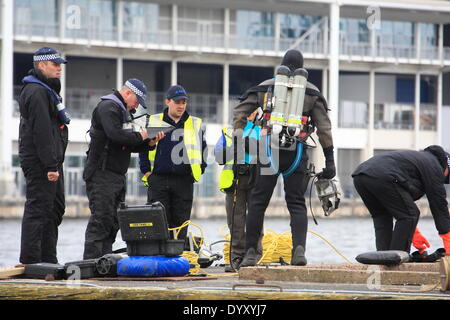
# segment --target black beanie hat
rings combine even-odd
[[[445,151],[441,146],[435,145],[431,145],[423,150],[432,153],[438,160],[444,171],[448,167],[450,171],[450,154],[446,152]],[[448,184],[450,183],[450,174],[445,178],[445,183]]]

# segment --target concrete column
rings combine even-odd
[[[323,25],[323,53],[326,55],[328,55],[329,51],[329,20],[326,16]]]
[[[444,26],[441,22],[441,24],[439,24],[438,41],[438,58],[441,63],[442,64],[443,64],[444,56]]]
[[[66,101],[66,80],[67,66],[66,64],[62,64],[62,69],[60,81],[61,85],[60,95],[63,99],[63,102],[65,105]],[[65,53],[64,52],[60,52],[61,56],[65,59],[67,58]],[[68,110],[70,115],[70,106],[67,106]]]
[[[329,46],[330,50],[329,57],[329,81],[328,92],[329,98],[328,103],[331,110],[330,113],[330,118],[332,126],[333,137],[336,139],[336,134],[338,126],[339,90],[339,45],[340,47],[339,38],[340,29],[339,28],[340,8],[339,4],[336,2],[330,4],[330,37]],[[337,149],[335,146],[335,154],[336,168],[337,166]]]
[[[123,57],[119,56],[116,61],[116,89],[118,89],[119,90],[122,86],[124,82],[123,75]]]
[[[11,120],[13,112],[13,0],[4,0],[0,2],[2,6],[2,12],[0,21],[2,29],[2,36],[0,52],[1,57],[0,60],[0,198],[5,197],[10,197],[14,195],[16,191],[13,181],[13,176],[11,172],[12,160],[12,132],[19,129],[13,126],[13,122]]]
[[[120,44],[123,40],[124,14],[124,3],[122,0],[118,0],[117,3],[117,39]]]
[[[59,6],[60,4],[59,11],[59,32],[60,40],[64,39],[65,37],[66,19],[66,5],[65,0],[59,0]]]
[[[229,48],[230,36],[230,10],[229,8],[225,8],[224,11],[224,46],[226,49]]]
[[[280,14],[278,13],[274,13],[274,51],[279,51],[280,49],[280,35],[281,31],[280,18]]]
[[[173,35],[172,42],[173,46],[176,46],[178,41],[177,42],[178,34],[178,6],[174,4],[173,6],[172,4],[172,37]]]
[[[322,68],[322,87],[321,91],[324,97],[326,98],[327,102],[329,101],[328,92],[328,79],[329,81],[328,72],[328,68],[324,68],[323,70]]]
[[[229,64],[230,63],[226,62],[223,65],[223,95],[222,120],[222,124],[224,125],[228,124],[229,112]]]
[[[443,98],[443,75],[442,71],[440,71],[438,76],[437,83],[437,112],[436,116],[437,120],[436,126],[437,134],[437,142],[435,142],[439,145],[442,145],[442,125],[443,123],[442,118]]]
[[[421,32],[420,23],[416,22],[415,25],[415,36],[416,54],[416,58],[419,59],[421,58]]]
[[[368,159],[374,155],[374,130],[375,96],[375,74],[374,70],[370,70],[369,75],[369,96],[368,129],[367,144],[365,157]]]
[[[178,63],[176,59],[173,59],[171,62],[171,85],[176,85],[177,83],[177,73],[178,75],[177,67],[177,63]]]
[[[377,53],[377,43],[376,38],[377,36],[376,31],[378,31],[374,28],[373,27],[370,31],[370,37],[371,49],[371,53],[372,57],[376,57]]]
[[[419,150],[420,123],[420,84],[421,76],[420,72],[417,72],[415,76],[415,110],[414,115],[415,113],[414,122],[414,148],[415,150]]]

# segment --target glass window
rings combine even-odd
[[[274,37],[274,14],[270,12],[248,11],[246,10],[239,10],[235,11],[232,11],[231,16],[231,28],[232,26],[231,33],[236,34],[243,37]]]
[[[184,45],[195,45],[204,46],[223,47],[224,41],[223,42],[224,28],[224,13],[223,9],[196,8],[179,6],[178,9],[178,36],[177,43]]]
[[[131,2],[123,2],[124,17],[123,26],[123,39],[126,41],[136,42],[169,43],[170,39],[171,23],[171,10],[169,5],[161,5],[149,3]]]
[[[415,86],[414,75],[400,74],[402,75],[390,74],[385,74],[377,73],[375,77],[375,120],[374,124],[375,128],[406,130],[410,130],[414,129],[414,108]]]
[[[420,102],[420,130],[431,130],[435,131],[437,124],[437,77],[435,76],[421,75]]]
[[[346,18],[340,20],[340,29],[342,33],[342,40],[351,43],[370,43],[370,33],[367,27],[367,21],[360,19]]]
[[[320,17],[316,16],[310,16],[294,14],[289,14],[279,13],[280,27],[280,38],[298,38],[302,36],[310,27],[318,21]]]
[[[57,0],[43,0],[39,1],[25,0],[14,0],[14,15],[15,33],[22,35],[49,36],[56,36],[59,34],[58,19],[59,15],[58,13],[59,9]]]
[[[382,44],[387,45],[394,46],[413,46],[414,44],[415,27],[414,23],[410,22],[388,21],[381,21],[381,40]]]
[[[230,46],[245,49],[272,50],[274,49],[274,13],[270,12],[265,12],[241,10],[232,10],[230,13],[230,31],[231,37]]]
[[[438,25],[421,23],[420,25],[419,23],[421,41],[420,39],[421,53],[419,57],[429,59],[438,59],[438,45],[437,43]]]
[[[437,46],[437,42],[438,26],[434,24],[429,24],[421,23],[420,25],[419,23],[421,40],[421,45],[428,46]]]
[[[108,0],[65,0],[66,26],[65,34],[67,37],[91,39],[104,40],[117,40],[117,28],[116,5],[116,1]]]

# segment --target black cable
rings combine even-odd
[[[314,183],[315,180],[318,179],[318,175],[316,174],[315,173],[314,177],[311,182],[310,189],[309,201],[310,209],[313,220],[316,225],[318,225],[318,223],[313,212],[312,205],[312,200],[311,202],[312,196],[312,191]]]

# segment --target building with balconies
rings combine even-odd
[[[238,96],[248,88],[272,76],[285,51],[290,48],[297,48],[303,52],[310,79],[326,96],[330,105],[338,174],[345,197],[355,196],[349,174],[360,162],[377,153],[397,149],[420,149],[431,144],[440,144],[450,151],[450,130],[444,119],[450,119],[450,80],[450,2],[431,0],[358,1],[354,0],[208,0],[129,1],[121,0],[3,0],[1,26],[1,56],[0,167],[3,181],[14,180],[14,184],[3,182],[3,186],[14,185],[16,193],[23,193],[23,180],[18,161],[18,107],[15,100],[20,91],[22,78],[31,67],[32,53],[43,45],[57,48],[69,62],[63,69],[62,96],[73,118],[69,131],[70,142],[66,155],[66,195],[71,196],[84,196],[84,184],[81,178],[91,114],[100,97],[114,88],[119,88],[128,77],[142,78],[149,89],[150,112],[162,111],[165,90],[172,84],[181,83],[191,96],[187,107],[191,114],[202,117],[207,125],[207,139],[211,149],[217,140],[222,125],[229,122]],[[202,203],[222,201],[217,185],[220,167],[212,163],[195,190],[196,197],[203,199]],[[128,197],[144,197],[145,189],[139,183],[140,174],[134,157],[128,175]],[[324,163],[320,147],[313,151],[312,158],[319,170]],[[273,197],[283,198],[283,190],[279,185]]]

